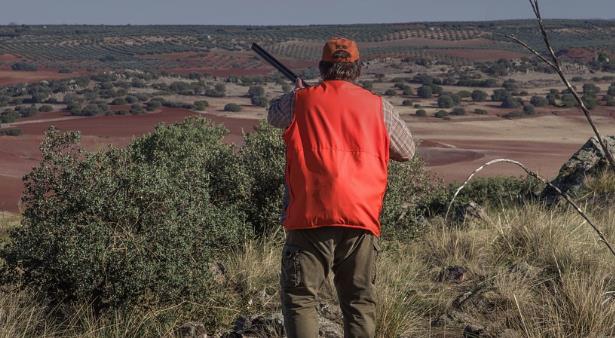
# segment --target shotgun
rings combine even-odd
[[[268,63],[275,68],[280,72],[288,79],[295,84],[298,78],[299,78],[297,74],[284,65],[274,57],[256,43],[252,43],[251,49],[255,52],[261,57]]]

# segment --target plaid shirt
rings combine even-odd
[[[405,123],[395,111],[393,105],[383,98],[382,102],[384,122],[387,129],[390,141],[390,158],[396,161],[408,161],[415,155],[416,146],[411,133]],[[268,123],[275,127],[285,129],[289,127],[292,122],[293,118],[294,92],[290,92],[281,96],[281,97],[272,101],[267,116]]]

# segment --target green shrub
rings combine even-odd
[[[465,109],[461,107],[456,107],[451,111],[450,115],[461,116],[465,115],[466,113]]]
[[[430,98],[433,96],[434,92],[432,87],[430,86],[424,86],[426,85],[419,87],[417,90],[417,95],[422,98]]]
[[[472,111],[476,114],[481,115],[487,115],[488,113],[488,111],[483,109],[477,108]]]
[[[472,96],[472,93],[466,90],[462,90],[455,94],[455,95],[462,99],[464,98],[468,98]]]
[[[224,111],[231,112],[238,112],[242,110],[242,108],[240,105],[233,103],[229,103],[224,106]]]
[[[19,117],[19,113],[12,109],[7,109],[1,113],[0,116],[0,123],[11,123],[16,121]]]
[[[134,115],[137,115],[142,114],[145,112],[142,105],[138,103],[134,103],[136,104],[132,104],[130,108],[130,113]]]
[[[545,97],[537,96],[533,96],[530,101],[531,104],[536,107],[542,107],[546,106],[549,102],[548,101]]]
[[[425,117],[427,116],[427,112],[423,109],[420,109],[415,112],[415,114],[416,116],[421,117]]]
[[[508,206],[512,203],[522,203],[537,198],[538,192],[542,190],[543,184],[536,179],[529,177],[498,176],[496,177],[482,177],[476,178],[465,187],[456,199],[458,205],[472,201],[484,206],[492,206],[497,207],[504,206]],[[448,196],[452,197],[458,186],[456,183],[448,186]],[[450,197],[446,199],[450,202]],[[434,209],[434,213],[439,211]]]
[[[424,228],[426,217],[430,216],[434,205],[443,205],[445,191],[441,185],[440,181],[429,175],[426,171],[423,163],[417,156],[414,159],[408,162],[400,163],[391,161],[389,167],[388,184],[383,206],[381,217],[383,238],[392,239],[406,239],[418,236]]]
[[[448,112],[444,110],[441,110],[439,111],[434,114],[434,117],[439,118],[443,118],[448,117],[449,113]]]
[[[387,89],[384,94],[386,96],[393,96],[397,95],[397,91],[394,89]]]
[[[563,94],[561,100],[562,98],[562,104],[566,107],[575,107],[579,104],[578,103],[572,94]]]
[[[265,96],[265,91],[263,87],[261,86],[251,86],[248,91],[248,96],[251,97],[261,97]]]
[[[24,208],[22,226],[11,232],[9,243],[0,249],[3,282],[26,286],[53,304],[69,303],[91,304],[97,312],[134,306],[148,308],[182,303],[187,308],[191,303],[210,302],[214,294],[208,264],[224,253],[237,248],[250,233],[243,211],[248,191],[248,178],[242,172],[237,156],[232,147],[221,142],[225,131],[202,119],[189,119],[172,126],[159,125],[154,132],[135,140],[128,148],[89,153],[80,149],[78,133],[61,133],[53,129],[49,130],[41,147],[43,160],[25,179]]]
[[[53,111],[53,106],[49,105],[43,105],[41,106],[40,106],[38,110],[40,111],[38,112],[49,112]]]
[[[269,103],[268,99],[266,97],[260,96],[253,96],[249,99],[251,99],[252,106],[253,105],[261,107],[267,107],[267,106]]]
[[[364,89],[369,90],[373,89],[373,82],[369,81],[361,81],[360,84]]]
[[[160,99],[152,99],[146,103],[146,110],[152,112],[150,111],[154,111],[158,109],[162,106],[162,100]]]
[[[23,62],[18,62],[11,65],[11,69],[15,71],[36,71],[38,70],[38,66],[36,64],[32,64]]]
[[[194,104],[194,109],[199,111],[203,111],[206,110],[207,107],[209,107],[209,105],[208,101],[202,100],[200,101],[195,101]]]
[[[22,130],[18,128],[6,128],[4,129],[0,129],[0,136],[18,136],[22,134]]]
[[[474,102],[481,102],[486,100],[488,96],[489,95],[485,92],[481,90],[475,90],[471,93],[471,97]]]
[[[125,100],[128,104],[132,104],[140,102],[139,101],[139,100],[136,96],[132,95],[127,95],[129,96],[126,96]]]
[[[403,106],[413,106],[414,102],[411,100],[403,100],[402,105]]]
[[[455,103],[452,97],[448,95],[443,95],[438,98],[437,103],[439,108],[450,108],[454,106],[456,104]]]
[[[595,96],[589,95],[585,94],[587,95],[583,95],[582,99],[585,105],[589,110],[593,110],[598,104],[597,98]]]
[[[524,113],[527,115],[533,115],[537,112],[535,112],[535,108],[534,106],[530,104],[526,104],[523,109]]]
[[[510,96],[508,96],[504,98],[501,105],[502,108],[517,108],[521,107],[523,103],[521,99],[519,98],[514,97]]]
[[[239,153],[241,162],[245,169],[247,176],[251,178],[250,205],[245,209],[250,223],[258,236],[270,234],[280,228],[280,219],[284,189],[285,146],[281,136],[282,131],[269,126],[264,121],[252,132],[247,134],[244,139],[244,144]]]
[[[123,105],[127,104],[127,101],[123,98],[118,98],[114,99],[111,103],[111,105]]]

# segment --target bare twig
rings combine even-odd
[[[472,172],[466,180],[456,191],[448,206],[447,211],[445,216],[445,220],[448,219],[448,216],[455,200],[459,194],[468,184],[476,174],[488,166],[499,163],[508,163],[516,165],[525,171],[529,175],[543,182],[552,188],[570,204],[588,223],[598,235],[601,241],[606,245],[613,256],[615,256],[615,250],[611,244],[608,241],[605,236],[593,222],[589,218],[583,210],[565,193],[535,172],[529,169],[520,162],[508,159],[496,159],[486,163]]]
[[[555,71],[577,102],[584,114],[598,140],[608,162],[613,170],[615,170],[615,160],[607,145],[601,135],[591,116],[590,112],[582,98],[577,92],[567,78],[562,69],[561,64],[553,48],[546,30],[540,9],[538,0],[528,0],[537,19],[539,28],[549,54],[550,60],[539,52],[531,47],[526,43],[513,35],[506,35],[509,39],[524,47],[530,52],[536,56]]]

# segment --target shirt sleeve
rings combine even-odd
[[[410,161],[416,153],[416,146],[412,135],[406,124],[395,110],[392,104],[386,100],[382,98],[383,113],[385,125],[387,129],[390,140],[390,159],[400,162]]]
[[[269,108],[267,118],[268,123],[274,127],[278,128],[285,129],[289,127],[292,121],[293,117],[294,95],[294,90],[272,101]]]

